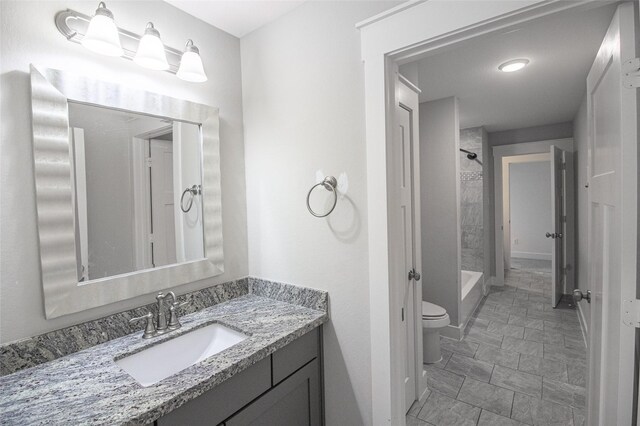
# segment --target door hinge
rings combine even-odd
[[[562,220],[565,224],[567,221],[567,216],[565,215],[562,216]]]
[[[154,242],[154,234],[149,234],[149,243],[153,244]]]
[[[401,321],[404,321],[404,308],[401,308]]]
[[[566,162],[562,162],[560,165],[560,170],[566,170]]]
[[[636,88],[640,87],[640,58],[634,58],[627,61],[622,64],[622,75],[623,85],[628,88]]]
[[[147,157],[145,160],[146,164],[147,167],[151,167],[152,165],[152,161],[151,157]]]
[[[622,314],[624,324],[631,327],[640,328],[640,300],[634,299],[636,300],[624,300],[623,303],[623,316]]]

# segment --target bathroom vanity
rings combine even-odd
[[[245,293],[181,318],[182,328],[151,339],[142,339],[142,330],[0,378],[2,424],[105,424],[210,425],[285,424],[322,425],[322,326],[328,319],[328,300],[326,292],[248,278]],[[169,341],[198,331],[216,324],[241,333],[247,337],[215,354],[153,384],[144,385],[118,365],[118,361],[163,345]],[[162,362],[154,362],[150,368],[164,369]]]

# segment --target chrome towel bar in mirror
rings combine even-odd
[[[316,184],[309,190],[306,201],[309,212],[314,216],[320,218],[325,217],[332,213],[336,206],[338,197],[337,191],[337,187],[338,183],[336,178],[332,176],[326,176],[322,181]],[[331,191],[333,194],[333,202],[331,207],[327,213],[321,214],[316,213],[311,207],[310,202],[310,198],[311,194],[315,188],[321,186],[323,186],[327,191]]]
[[[181,197],[180,202],[180,207],[183,212],[186,213],[190,211],[193,204],[194,199],[196,195],[201,195],[201,185],[193,185],[193,186],[184,190]],[[186,194],[190,194],[186,207],[184,202]]]

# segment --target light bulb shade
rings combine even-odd
[[[81,42],[84,47],[97,53],[109,56],[122,56],[123,52],[120,42],[118,29],[114,22],[112,13],[101,2],[94,16],[90,21],[87,32]]]
[[[189,50],[185,51],[182,56],[178,72],[176,73],[177,77],[183,80],[193,82],[203,82],[208,80],[204,70],[201,58],[196,48],[195,51]]]
[[[159,36],[159,32],[153,27],[153,24],[149,23],[145,32],[139,43],[138,49],[134,58],[134,62],[146,68],[157,70],[165,70],[169,69],[169,65],[166,56],[165,48]]]

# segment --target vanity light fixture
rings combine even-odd
[[[503,72],[507,73],[517,71],[523,68],[529,64],[530,60],[522,58],[524,59],[516,59],[508,61],[499,65],[498,69]]]
[[[160,38],[159,31],[154,26],[152,22],[148,22],[143,36],[140,40],[139,45],[133,61],[146,68],[157,70],[168,70],[169,66],[166,55],[164,46]]]
[[[123,52],[120,41],[118,29],[114,21],[113,13],[107,8],[104,2],[100,2],[96,11],[89,24],[87,32],[81,42],[84,47],[94,52],[109,56],[122,56]]]
[[[190,38],[186,43],[183,55],[182,55],[179,68],[177,72],[177,77],[183,80],[193,82],[202,82],[207,81],[207,77],[205,73],[201,57],[200,58],[199,50],[193,43],[193,42]]]

